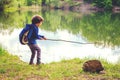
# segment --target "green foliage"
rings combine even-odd
[[[112,4],[115,6],[120,6],[120,0],[112,0]]]
[[[112,7],[112,0],[93,0],[94,5],[100,8],[111,9]]]
[[[95,6],[99,7],[100,8],[110,9],[114,6],[120,6],[120,0],[83,0],[86,2],[91,3]]]
[[[12,7],[16,7],[17,5],[17,1],[15,0],[0,0],[0,9],[3,9],[1,10]]]
[[[119,30],[120,30],[118,26],[120,25],[119,20],[120,20],[119,16],[120,16],[119,14],[113,14],[110,12],[100,12],[93,14],[80,17],[77,17],[81,15],[79,14],[70,12],[68,13],[63,13],[60,11],[50,11],[52,12],[48,12],[44,13],[43,17],[46,19],[45,22],[41,28],[45,30],[52,31],[56,32],[58,29],[63,30],[67,30],[71,33],[77,35],[81,33],[84,38],[91,42],[98,42],[97,46],[98,45],[107,46],[113,47],[118,46],[120,45],[119,39],[120,40],[119,34],[120,34]],[[101,43],[103,44],[98,44]]]
[[[46,4],[51,6],[54,7],[60,8],[64,6],[69,6],[67,7],[79,5],[81,3],[79,2],[75,2],[72,0],[73,1],[69,0],[46,0]]]
[[[79,13],[67,12],[63,12],[58,10],[56,11],[41,11],[37,13],[38,12],[32,12],[28,11],[28,12],[23,11],[25,12],[18,11],[20,12],[5,13],[1,13],[0,16],[1,14],[0,22],[1,26],[0,28],[1,30],[5,29],[9,29],[9,34],[16,28],[24,27],[26,23],[31,23],[31,18],[34,14],[38,14],[44,17],[45,20],[41,28],[42,29],[47,30],[45,31],[57,32],[57,30],[66,30],[70,33],[75,35],[79,35],[80,34],[86,39],[91,42],[98,42],[99,45],[105,46],[109,46],[113,47],[118,46],[120,45],[119,39],[120,40],[119,34],[120,34],[119,30],[120,30],[118,26],[120,25],[119,20],[120,22],[120,14],[115,14],[108,12],[103,12],[105,13],[100,12],[89,15],[83,15]],[[15,17],[13,16],[17,16],[17,18]],[[99,43],[103,43],[101,44],[99,44]]]
[[[0,29],[9,29],[10,34],[14,28],[24,27],[25,23],[30,23],[32,15],[33,16],[33,14],[31,14],[31,12],[21,12],[21,11],[18,11],[18,12],[2,12],[0,14],[1,18],[0,18],[0,24],[3,24],[0,26]],[[16,17],[13,16],[16,16]],[[28,15],[30,15],[28,16]],[[16,18],[17,17],[17,18]]]
[[[26,0],[26,4],[27,6],[36,5],[40,5],[42,1],[40,0]]]
[[[32,3],[32,0],[27,0],[27,4],[28,6],[32,5],[33,1]]]
[[[115,32],[119,30],[118,26],[120,25],[118,21],[120,20],[118,19],[120,18],[116,17],[120,15],[113,16],[116,14],[106,13],[107,12],[103,13],[98,13],[92,16],[88,16],[84,17],[85,18],[81,20],[81,26],[84,37],[85,36],[90,39],[87,40],[94,41],[103,42],[104,45],[102,46],[112,46],[112,47],[120,45],[119,40],[120,39],[119,36],[120,32]],[[94,38],[93,38],[89,36],[94,36]],[[84,28],[85,27],[87,28]]]
[[[120,6],[120,0],[83,0],[86,2],[91,3],[96,6],[100,8],[111,9],[112,9],[113,6]]]
[[[1,55],[7,52],[0,46],[0,55]]]
[[[17,7],[19,8],[26,5],[26,0],[17,0],[17,4],[18,2]]]
[[[0,0],[0,10],[4,10],[4,9],[12,7],[19,8],[22,6],[28,5],[26,6],[36,5],[40,5],[41,4],[41,0]]]
[[[3,9],[12,7],[19,8],[26,5],[28,6],[35,5],[42,5],[40,4],[45,5],[50,5],[51,6],[58,7],[58,8],[66,5],[67,4],[69,6],[73,6],[80,5],[80,2],[76,2],[69,0],[0,0],[0,10],[4,10]],[[120,0],[83,0],[85,1],[93,3],[93,5],[94,5],[101,8],[111,9],[113,6],[114,5],[116,6],[120,6]]]

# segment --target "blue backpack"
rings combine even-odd
[[[31,24],[26,24],[26,25],[22,30],[19,35],[19,42],[23,45],[24,45],[28,44],[28,40],[29,40],[32,34],[33,30]]]

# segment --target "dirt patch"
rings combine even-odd
[[[36,75],[30,75],[32,76],[28,76],[25,80],[49,80],[49,78],[48,77],[44,77]]]

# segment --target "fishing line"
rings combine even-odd
[[[59,39],[48,39],[46,40],[53,41],[60,41],[73,43],[82,44],[95,44],[93,43],[84,43],[75,41],[71,41]]]

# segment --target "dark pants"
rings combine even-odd
[[[32,55],[31,53],[31,56],[29,64],[33,64],[33,61],[35,57],[36,51],[37,53],[37,64],[40,64],[41,54],[41,50],[37,44],[33,44],[29,45],[29,47],[31,51]]]

